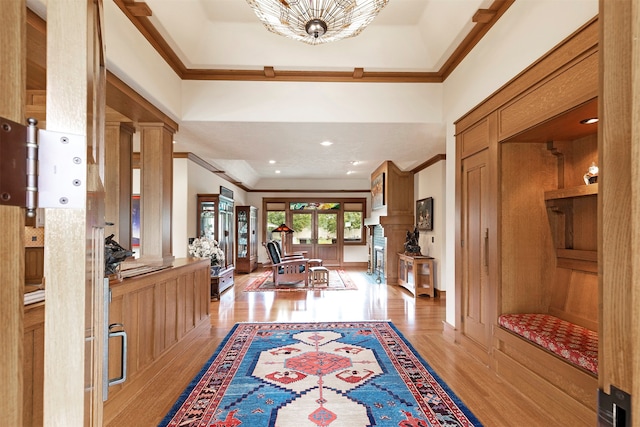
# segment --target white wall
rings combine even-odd
[[[182,115],[181,106],[181,80],[158,53],[153,48],[113,1],[104,1],[104,12],[106,56],[107,69],[176,121]]]
[[[445,209],[447,196],[445,192],[446,173],[446,162],[442,160],[421,171],[414,176],[414,195],[415,201],[429,197],[433,197],[433,231],[420,231],[419,243],[423,255],[427,255],[435,258],[434,263],[435,272],[434,277],[434,285],[437,290],[447,290],[442,283],[442,267],[446,256],[445,249],[446,234],[445,221]]]
[[[196,237],[198,216],[197,209],[197,194],[219,194],[221,185],[234,192],[234,205],[238,206],[248,204],[247,195],[245,191],[199,165],[185,158],[174,158],[173,163],[174,173],[173,180],[174,190],[173,194],[172,231],[172,247],[173,255],[177,258],[187,257],[188,238]]]
[[[194,121],[298,122],[377,123],[442,123],[441,113],[442,87],[437,84],[402,83],[398,84],[366,83],[266,82],[219,81],[183,81],[183,120]],[[314,100],[314,108],[299,108],[308,104],[310,99]]]
[[[456,326],[455,311],[455,196],[455,127],[453,123],[591,19],[598,14],[598,0],[518,0],[508,10],[444,83],[443,114],[447,128],[446,171],[446,194],[450,195],[446,202],[446,235],[450,236],[445,243],[445,263],[442,267],[442,276],[447,293],[446,321],[453,326]]]

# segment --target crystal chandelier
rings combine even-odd
[[[390,0],[246,0],[269,31],[281,35],[313,45],[334,41],[355,36],[362,32]]]

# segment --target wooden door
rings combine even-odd
[[[102,374],[104,323],[103,294],[104,260],[104,148],[105,80],[102,1],[85,0],[74,2],[49,2],[47,6],[47,131],[79,136],[86,151],[85,201],[84,206],[72,209],[64,208],[47,208],[45,212],[45,263],[44,274],[46,290],[45,323],[44,425],[102,426]]]
[[[323,264],[328,266],[340,264],[338,237],[338,227],[339,219],[337,211],[309,210],[311,211],[301,211],[292,213],[292,222],[295,232],[291,238],[291,242],[292,252],[302,251],[306,252],[306,256],[311,259],[318,258],[323,260]]]
[[[461,329],[463,334],[484,349],[488,349],[490,345],[491,333],[491,322],[489,310],[491,299],[489,268],[489,205],[490,201],[489,190],[489,150],[483,150],[476,154],[462,160],[461,217],[462,261]]]

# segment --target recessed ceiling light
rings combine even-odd
[[[333,144],[331,141],[323,141],[322,143],[321,141],[321,145],[325,146],[329,146]]]
[[[355,173],[355,171],[353,171],[349,170],[348,172],[347,170],[347,175],[349,175]]]
[[[351,164],[355,166],[361,163],[360,161],[352,161]]]
[[[280,174],[282,172],[280,170],[276,170],[275,172],[276,174]]]
[[[600,120],[596,117],[591,117],[593,118],[587,118],[580,121],[581,124],[594,124],[598,122]]]
[[[270,165],[271,164],[275,164],[277,162],[274,160],[269,160]]]

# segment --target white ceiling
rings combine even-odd
[[[434,156],[445,152],[445,132],[442,114],[441,96],[432,96],[426,101],[411,101],[424,98],[422,88],[442,83],[284,83],[288,85],[300,85],[299,93],[278,98],[272,95],[274,86],[283,82],[205,82],[183,81],[183,89],[199,84],[226,88],[226,96],[210,96],[206,104],[197,104],[201,111],[211,106],[212,112],[196,119],[187,112],[196,105],[195,96],[182,94],[183,116],[177,118],[181,129],[175,136],[174,152],[191,152],[220,169],[247,188],[262,189],[265,182],[275,179],[352,180],[368,181],[372,171],[386,160],[391,160],[404,170],[414,168]],[[494,0],[391,0],[369,27],[356,37],[331,43],[312,46],[268,32],[245,0],[144,0],[152,12],[150,20],[187,69],[261,70],[271,66],[277,71],[351,71],[362,67],[367,72],[438,72],[474,25],[472,18],[477,11],[491,6]],[[252,92],[240,91],[235,100],[229,89],[252,84]],[[335,104],[346,104],[338,120],[332,109]],[[312,84],[314,93],[307,106],[303,93],[309,90]],[[295,189],[297,183],[283,180],[281,188]],[[318,145],[323,140],[330,140],[335,144],[328,148]],[[269,113],[257,111],[256,105],[268,105]],[[354,96],[353,93],[365,93],[371,96]],[[42,0],[30,0],[31,5]],[[277,160],[275,166],[267,160]],[[351,161],[363,162],[354,166]]]

